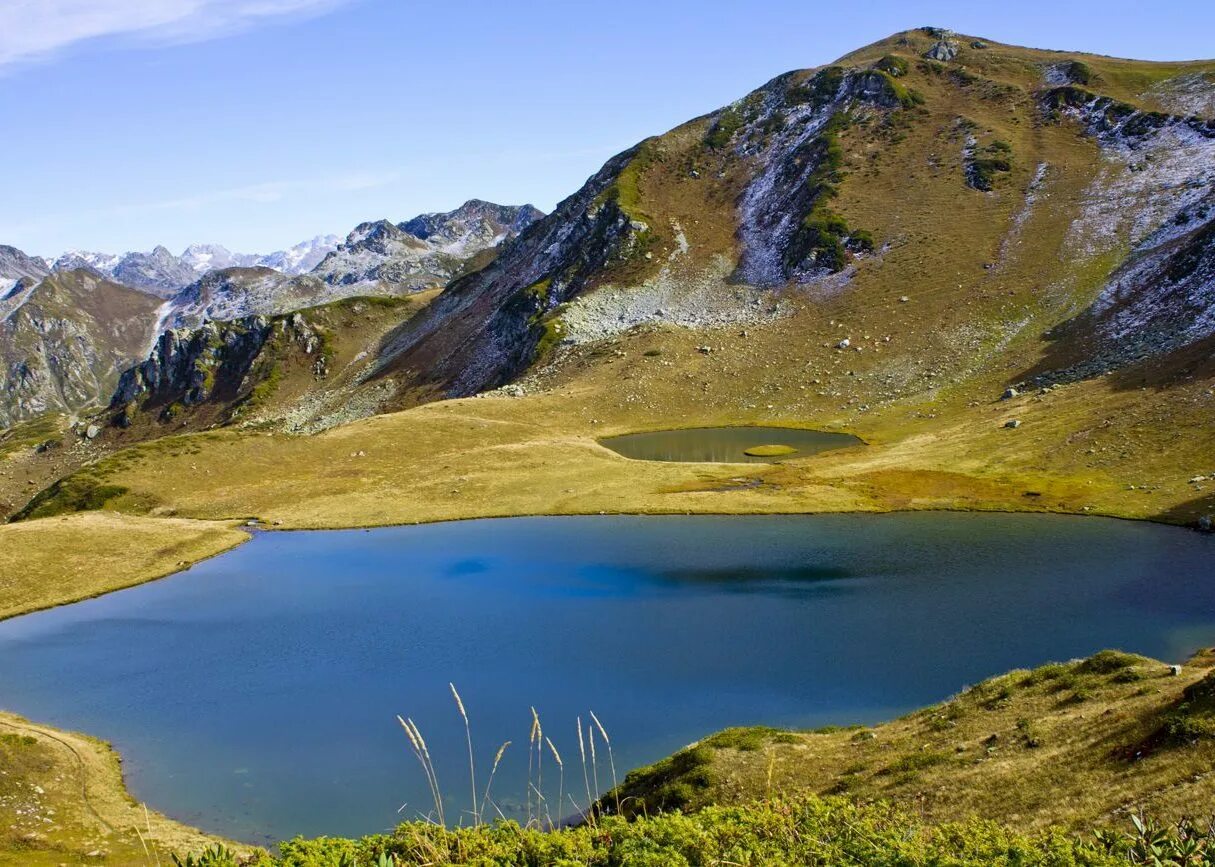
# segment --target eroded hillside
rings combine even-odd
[[[321,411],[294,412],[299,392],[287,391],[256,435],[239,426],[213,431],[180,447],[140,447],[87,469],[73,484],[118,489],[106,508],[210,518],[257,516],[289,526],[338,526],[526,512],[662,511],[796,511],[909,508],[988,508],[1086,512],[1193,522],[1210,513],[1212,373],[1209,346],[1211,123],[1204,115],[1215,63],[1159,64],[1019,48],[935,30],[897,34],[826,67],[781,75],[732,105],[645,141],[614,158],[553,212],[498,248],[494,260],[457,278],[424,309],[381,321],[373,346]],[[854,431],[868,447],[762,467],[637,464],[599,447],[600,435],[672,426],[758,422]],[[409,406],[415,409],[333,427],[335,423]],[[486,391],[476,399],[422,403]],[[327,429],[309,440],[287,434]]]

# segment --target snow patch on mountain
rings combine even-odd
[[[398,286],[403,291],[418,291],[449,282],[468,258],[515,237],[544,214],[532,206],[505,206],[471,199],[455,211],[424,214],[398,224],[383,220],[363,223],[356,227],[341,245],[313,270],[312,275],[329,284],[365,286],[384,283]]]
[[[235,253],[220,244],[191,244],[177,257],[161,245],[150,252],[130,252],[119,255],[79,250],[67,251],[54,261],[52,270],[59,271],[87,268],[117,282],[167,298],[208,273],[234,267],[268,267],[289,275],[297,275],[310,271],[329,253],[336,249],[339,239],[333,235],[321,235],[282,250],[267,254]]]

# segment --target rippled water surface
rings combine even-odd
[[[262,533],[249,544],[167,579],[85,602],[0,623],[0,707],[107,739],[122,751],[133,794],[180,819],[253,842],[286,836],[375,832],[428,807],[427,790],[394,716],[414,717],[430,744],[453,819],[468,802],[464,736],[446,685],[454,680],[468,707],[483,775],[502,740],[514,740],[494,786],[508,814],[524,799],[529,706],[534,705],[568,764],[577,753],[574,717],[593,709],[610,729],[619,770],[649,762],[715,729],[749,723],[796,726],[878,721],[938,700],[987,675],[1116,647],[1177,661],[1215,636],[1215,538],[1149,524],[1051,516],[930,513],[876,516],[523,518],[358,531]]]

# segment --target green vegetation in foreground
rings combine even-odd
[[[1082,834],[1136,812],[1174,821],[1215,809],[1215,651],[1201,652],[1181,667],[1107,649],[1089,658],[1008,673],[972,686],[949,700],[877,726],[796,731],[760,727],[728,729],[626,776],[618,790],[604,797],[603,803],[619,801],[631,815],[744,803],[770,795],[843,795],[860,801],[885,800],[913,807],[924,820],[945,823],[977,815],[1023,829],[1062,826]]]
[[[767,799],[736,807],[711,807],[694,814],[670,813],[629,821],[616,817],[575,828],[547,831],[523,828],[513,822],[453,830],[422,822],[402,824],[394,833],[353,840],[336,838],[298,839],[281,844],[281,856],[262,855],[244,863],[280,867],[405,867],[409,865],[527,865],[592,865],[606,867],[680,867],[684,865],[901,865],[985,865],[1072,867],[1142,863],[1162,865],[1215,865],[1215,831],[1184,822],[1168,828],[1138,820],[1127,832],[1103,832],[1082,838],[1054,828],[1027,834],[979,819],[931,826],[910,812],[883,803],[860,805],[842,799],[811,797]],[[210,854],[176,862],[193,867],[234,867],[241,862],[217,849]]]
[[[797,452],[797,449],[787,445],[779,444],[770,444],[766,445],[759,445],[750,447],[744,450],[744,454],[755,457],[771,457],[789,455]]]

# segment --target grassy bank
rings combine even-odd
[[[198,561],[223,552],[250,538],[230,522],[211,522],[176,519],[155,519],[101,511],[71,514],[14,524],[0,525],[0,619],[89,598],[165,576]]]
[[[0,867],[55,867],[66,864],[152,865],[169,863],[172,852],[200,851],[214,844],[215,839],[167,818],[135,802],[124,788],[119,756],[104,743],[83,735],[61,731],[0,711]],[[250,854],[250,848],[229,844],[242,856]]]
[[[1201,652],[1179,668],[1134,655],[1105,651],[1086,660],[1009,673],[972,686],[947,701],[875,727],[837,727],[809,732],[744,727],[720,732],[656,764],[629,774],[618,795],[631,814],[746,802],[776,792],[787,794],[843,795],[863,801],[886,800],[901,803],[929,821],[957,821],[975,815],[1023,828],[1038,829],[1053,825],[1077,830],[1118,824],[1141,812],[1172,820],[1215,810],[1215,652]]]
[[[1189,864],[1211,864],[1215,848],[1202,823],[1215,805],[1215,650],[1198,654],[1178,669],[1155,660],[1109,651],[1081,660],[1012,672],[979,684],[942,703],[877,726],[798,731],[759,728],[726,730],[627,777],[618,791],[602,797],[603,811],[582,827],[555,830],[506,822],[447,830],[425,822],[405,822],[394,833],[357,839],[298,839],[280,844],[276,856],[246,847],[226,856],[213,848],[217,841],[141,808],[124,791],[117,756],[103,744],[0,713],[0,866],[93,863],[145,866],[167,862],[166,851],[211,867],[250,863],[271,867],[378,867],[384,865],[952,864],[1065,865],[1123,864],[1150,843],[1193,847]],[[1165,827],[1136,830],[1136,817],[1150,817]],[[572,756],[569,773],[576,778],[578,756]]]

